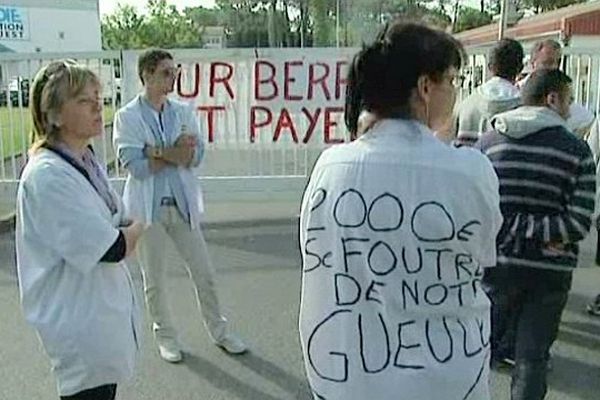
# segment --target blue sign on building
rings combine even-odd
[[[22,7],[6,6],[0,6],[0,40],[29,40],[29,25],[27,9]]]

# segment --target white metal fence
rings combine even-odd
[[[206,156],[198,175],[204,177],[303,177],[307,175],[317,156],[328,144],[324,142],[323,135],[330,134],[334,140],[349,140],[343,125],[343,78],[346,74],[345,63],[355,49],[313,49],[300,52],[296,49],[244,49],[204,50],[174,50],[175,61],[183,68],[176,85],[176,95],[196,107],[202,131],[206,133],[211,126],[217,133],[210,143],[205,136]],[[140,90],[137,68],[138,51],[44,54],[0,54],[0,182],[16,182],[26,159],[30,139],[31,117],[28,109],[29,85],[39,68],[53,60],[63,58],[73,58],[93,69],[101,78],[104,93],[106,134],[94,144],[96,151],[108,166],[111,178],[121,179],[124,174],[111,146],[113,113]],[[262,98],[257,98],[257,91],[270,92],[274,87],[278,94],[273,96],[258,93]],[[254,139],[249,139],[253,122],[257,126]],[[305,144],[310,131],[312,136]]]
[[[573,48],[567,47],[563,49],[563,57],[561,63],[561,68],[573,79],[574,101],[584,106],[597,116],[600,109],[600,48]],[[461,89],[460,98],[464,97],[488,78],[487,59],[487,55],[490,49],[489,47],[476,47],[467,50],[468,58],[462,75],[464,79]]]
[[[86,65],[97,73],[103,84],[103,88],[105,108],[105,119],[112,120],[112,111],[116,109],[119,103],[119,83],[121,76],[121,69],[120,52],[114,52],[76,53],[71,54],[67,53],[22,54],[16,53],[0,55],[0,182],[13,182],[17,180],[27,157],[27,150],[31,141],[31,129],[32,123],[29,108],[29,87],[37,71],[44,65],[54,60],[66,58],[73,58]],[[99,140],[95,146],[106,162],[110,162],[111,154],[110,143],[106,140]]]
[[[357,49],[304,49],[301,53],[296,49],[229,49],[225,50],[177,50],[173,52],[182,69],[176,92],[188,96],[185,100],[202,109],[197,112],[204,132],[209,128],[208,108],[213,107],[213,125],[218,125],[216,139],[207,144],[206,158],[198,175],[207,178],[236,177],[306,177],[321,150],[328,145],[323,138],[328,130],[335,140],[348,140],[348,135],[343,126],[343,117],[340,111],[343,106],[343,83],[346,74],[345,63]],[[27,54],[0,54],[0,182],[16,182],[26,159],[30,138],[31,117],[28,109],[29,95],[29,84],[40,67],[53,60],[63,58],[73,58],[89,66],[100,76],[103,86],[105,109],[106,135],[95,143],[96,150],[108,166],[111,178],[122,178],[124,172],[115,157],[111,142],[112,132],[111,123],[114,112],[125,102],[132,98],[140,89],[137,73],[137,51],[110,51],[93,53]],[[574,81],[575,100],[597,114],[600,110],[600,52],[593,48],[565,48],[562,66]],[[460,97],[464,96],[487,79],[487,48],[470,48],[463,74],[463,80]],[[248,139],[250,118],[247,111],[257,107],[270,110],[272,122],[259,130],[253,141]],[[263,85],[266,92],[276,85],[279,93],[274,99],[256,98],[256,84]],[[272,138],[279,124],[283,126],[277,141]],[[281,115],[284,109],[289,113],[289,118]],[[294,141],[292,130],[297,134],[298,142]],[[257,64],[261,64],[264,70],[257,69]],[[312,131],[310,140],[303,142]],[[189,96],[195,89],[196,96]]]

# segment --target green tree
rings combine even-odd
[[[548,11],[574,4],[583,3],[587,0],[521,0],[518,5],[523,9],[531,9],[535,11],[533,12],[539,13]]]
[[[305,40],[307,31],[302,31],[307,16],[306,9],[309,0],[217,0],[216,5],[221,17],[221,24],[225,26],[228,33],[228,44],[233,47],[260,47],[264,46],[279,47],[297,46],[301,44],[301,37]]]
[[[193,19],[179,12],[175,6],[168,4],[166,0],[147,0],[148,15],[139,14],[137,10],[130,6],[119,6],[114,14],[104,17],[102,21],[102,28],[103,48],[108,49],[127,49],[152,47],[173,48],[198,47],[202,45],[200,28]]]
[[[461,7],[459,11],[458,16],[455,22],[454,32],[460,32],[466,30],[475,28],[486,25],[492,23],[492,15],[487,12],[482,12],[478,9],[473,8],[469,7]]]
[[[447,28],[452,23],[449,14],[452,10],[448,0],[351,0],[351,6],[346,9],[349,20],[349,45],[359,45],[363,42],[369,42],[373,40],[383,23],[395,18],[401,18],[410,21],[415,21],[419,20],[443,29]]]
[[[184,16],[193,22],[197,26],[201,27],[212,26],[218,26],[224,24],[224,16],[220,9],[216,8],[207,8],[200,6],[196,7],[186,7],[183,12]]]
[[[587,2],[589,0],[512,0],[518,10],[529,10],[535,13],[540,13],[549,11],[570,5]],[[493,15],[500,14],[501,0],[480,0],[482,7],[485,3],[485,9],[481,9]]]
[[[101,24],[102,42],[104,49],[129,49],[142,47],[143,40],[140,36],[144,25],[144,18],[140,16],[134,7],[127,5],[123,5],[119,4],[117,10],[112,14],[104,17]]]
[[[264,2],[256,0],[216,0],[217,8],[223,13],[223,21],[228,33],[228,42],[231,47],[264,47],[268,45],[268,10],[265,6]]]
[[[166,0],[148,0],[149,17],[144,27],[144,38],[150,41],[149,45],[164,48],[183,48],[202,47],[201,35],[199,27],[195,25],[193,21],[180,13],[174,5],[169,5]]]
[[[309,0],[309,11],[312,18],[313,30],[313,44],[320,47],[332,45],[335,21],[332,17],[332,11],[335,7],[335,0]]]

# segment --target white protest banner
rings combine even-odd
[[[226,49],[206,51],[175,51],[176,62],[181,66],[181,73],[176,83],[175,95],[182,100],[193,102],[198,112],[198,116],[209,143],[251,143],[264,142],[298,144],[335,144],[349,140],[343,121],[347,68],[355,49],[261,49],[233,50]]]

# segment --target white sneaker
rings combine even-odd
[[[237,355],[245,353],[248,349],[242,340],[233,334],[227,334],[221,339],[215,342],[216,345],[226,351],[227,353]]]
[[[160,342],[158,345],[159,354],[162,359],[168,362],[173,363],[179,363],[182,359],[182,353],[175,343],[164,342]]]

